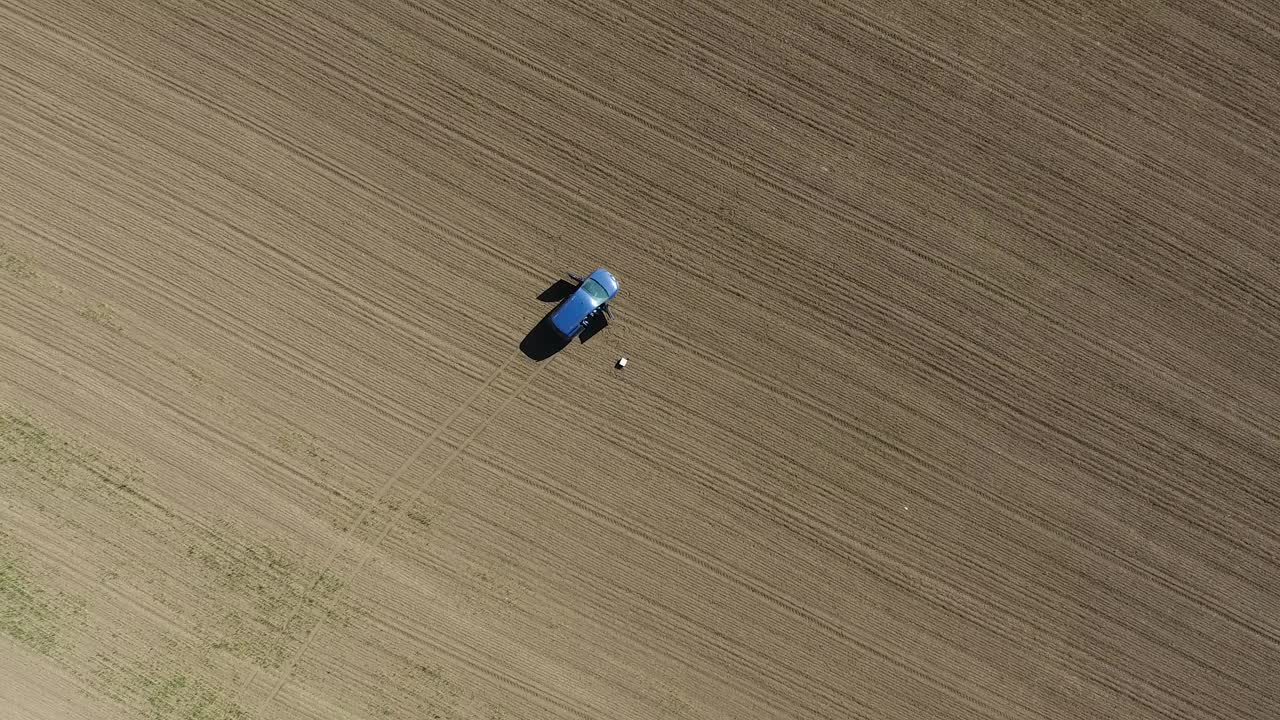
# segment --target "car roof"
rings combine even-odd
[[[552,312],[550,320],[557,329],[566,334],[572,332],[586,315],[592,312],[602,304],[595,301],[580,285],[565,301]],[[612,299],[616,294],[619,288],[619,284],[616,278],[606,268],[598,268],[589,275],[587,279],[593,280],[601,285]]]
[[[579,287],[555,309],[551,316],[552,323],[563,333],[568,334],[591,312],[595,310],[597,304],[591,296]]]

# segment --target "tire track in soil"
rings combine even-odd
[[[910,311],[896,311],[890,299],[893,296],[893,290],[883,291],[877,296],[860,298],[862,305],[870,308],[874,322],[858,326],[857,330],[864,333],[874,333],[877,330],[905,330],[909,339],[911,335],[928,336],[930,328],[938,331],[926,342],[896,341],[885,344],[887,353],[899,353],[904,360],[890,369],[899,378],[905,377],[920,389],[933,390],[940,387],[937,396],[945,398],[948,410],[954,411],[963,418],[966,415],[980,417],[984,405],[995,405],[995,409],[998,411],[996,419],[986,418],[985,425],[975,423],[979,428],[985,427],[989,433],[1004,430],[1011,439],[1010,443],[1039,439],[1043,444],[1031,450],[1020,450],[1017,459],[1019,474],[1035,474],[1038,461],[1044,462],[1046,458],[1084,457],[1081,468],[1092,480],[1111,483],[1113,494],[1125,498],[1141,496],[1157,489],[1149,485],[1144,478],[1160,470],[1161,461],[1183,458],[1190,460],[1185,469],[1187,474],[1209,481],[1206,486],[1180,489],[1175,484],[1173,498],[1174,506],[1161,508],[1175,521],[1169,525],[1189,525],[1189,532],[1199,533],[1201,536],[1226,529],[1233,523],[1224,524],[1224,511],[1231,509],[1223,503],[1237,496],[1249,497],[1248,469],[1265,465],[1266,455],[1256,455],[1257,464],[1216,460],[1207,451],[1201,452],[1202,447],[1185,439],[1195,436],[1197,428],[1190,425],[1179,429],[1171,446],[1166,435],[1160,432],[1159,413],[1146,408],[1136,407],[1136,402],[1114,413],[1106,407],[1099,409],[1086,404],[1078,404],[1070,393],[1063,394],[1058,384],[1043,389],[1035,389],[1036,383],[1041,382],[1056,370],[1062,370],[1051,366],[1018,363],[1018,356],[1000,352],[1001,348],[981,341],[974,341],[972,332],[947,333],[947,326],[957,321],[944,313],[919,315],[911,315]],[[769,385],[768,392],[758,394],[761,402],[774,402],[788,409],[787,418],[799,424],[808,423],[808,430],[822,424],[832,432],[814,442],[828,440],[842,429],[858,444],[876,446],[876,453],[899,456],[899,463],[916,470],[924,480],[894,476],[882,466],[877,474],[886,483],[897,483],[899,487],[913,489],[915,492],[927,492],[930,483],[940,476],[947,483],[958,483],[966,474],[964,471],[973,471],[977,464],[977,453],[956,462],[948,462],[949,458],[930,458],[928,443],[931,439],[922,440],[918,432],[913,442],[896,439],[892,431],[878,432],[871,420],[859,421],[859,418],[853,416],[853,413],[840,411],[852,406],[846,403],[854,402],[858,395],[873,389],[866,379],[833,370],[836,382],[831,385],[843,384],[840,396],[825,396],[812,390],[811,382],[802,377],[770,383],[769,371],[748,365],[745,368],[728,362],[717,371],[725,374],[721,378],[736,372],[734,389],[738,389],[738,386],[746,387],[754,382]],[[1176,229],[1176,222],[1187,222],[1196,219],[1195,210],[1179,211],[1180,219],[1165,218],[1171,222],[1162,224],[1158,216],[1160,201],[1168,198],[1153,199],[1153,207],[1146,209],[1158,215],[1137,217],[1138,224],[1125,227],[1126,235],[1136,232],[1139,240],[1146,240],[1149,247],[1156,251],[1153,258],[1145,257],[1139,243],[1134,243],[1138,249],[1130,251],[1133,255],[1127,258],[1123,246],[1117,245],[1104,253],[1081,252],[1080,262],[1090,269],[1103,270],[1112,258],[1123,259],[1125,267],[1137,267],[1163,273],[1177,272],[1179,264],[1202,266],[1216,272],[1229,269],[1229,264],[1219,264],[1218,260],[1221,258],[1205,248],[1201,247],[1203,244],[1190,246],[1204,255],[1197,256],[1191,250],[1184,251],[1177,246],[1155,245],[1148,236],[1155,231],[1157,234],[1169,229]],[[1180,710],[1163,699],[1153,699],[1150,696],[1152,686],[1149,682],[1142,688],[1123,675],[1137,668],[1138,681],[1145,675],[1147,680],[1156,680],[1158,684],[1169,686],[1168,678],[1170,677],[1169,669],[1158,666],[1143,669],[1143,659],[1129,654],[1129,648],[1110,647],[1110,642],[1101,643],[1099,648],[1071,650],[1086,661],[1083,674],[1100,685],[1111,688],[1114,692],[1127,694],[1137,702],[1155,702],[1148,706],[1150,710],[1178,715]],[[846,561],[846,553],[852,553],[848,529],[827,521],[832,519],[825,511],[809,518],[769,497],[768,492],[772,488],[762,487],[748,478],[738,490],[737,499],[760,515],[771,517],[780,511],[792,521],[798,521],[800,534],[807,541]],[[1012,619],[1023,625],[1025,630],[1048,635],[1051,642],[1055,640],[1052,621],[1068,616],[1072,622],[1065,623],[1079,633],[1084,628],[1093,612],[1095,615],[1110,611],[1110,601],[1095,607],[1077,605],[1076,608],[1045,607],[1044,604],[1049,598],[1034,594],[1043,588],[1035,587],[1029,591],[1025,587],[1014,587],[1005,591],[1004,596],[1022,601],[1022,606],[1031,605],[1032,609]],[[913,534],[896,547],[901,551],[911,550],[954,561],[959,567],[975,571],[965,582],[967,591],[979,591],[990,583],[998,587],[1001,582],[1019,580],[1020,574],[982,573],[980,566],[966,564],[964,554],[948,554],[951,548],[932,549],[924,535]],[[697,470],[704,487],[723,483],[717,473],[718,468],[708,458],[688,449],[688,446],[672,441],[670,434],[654,434],[643,447],[645,453],[636,456],[637,462],[645,462],[647,453],[656,453],[673,443],[676,448],[686,448],[686,454],[673,457],[673,464],[667,467],[673,472],[691,465]],[[925,257],[916,258],[917,262],[910,263],[911,270],[919,271],[928,267],[928,272],[937,273],[939,270],[953,272],[959,280],[981,291],[994,293],[1005,290],[998,280],[990,280],[965,268],[964,257],[952,255],[954,262]],[[1068,223],[1064,215],[1055,216],[1053,203],[1042,198],[1028,202],[1025,197],[1006,200],[1001,207],[1008,208],[1021,202],[1019,206],[1031,209],[1039,214],[1031,220],[1040,225],[1056,225],[1072,232],[1091,229],[1091,221]],[[818,110],[826,112],[801,111],[795,122],[812,128],[823,128],[834,132],[846,129],[853,133],[859,123],[847,116],[839,116],[830,107],[818,106]],[[1013,633],[999,622],[987,619],[984,622],[979,611],[983,609],[964,596],[938,601],[939,611],[974,614],[992,635],[986,641],[998,635],[1010,641],[1021,633]],[[494,157],[518,168],[514,171],[509,167],[494,171],[495,176],[543,179],[539,172],[556,167],[554,161],[520,163],[524,158],[519,151],[512,153],[514,159],[500,152],[484,157],[493,159]],[[740,576],[745,566],[732,567],[733,554],[730,552],[718,556],[718,552],[704,553],[706,557],[699,557],[705,548],[695,544],[665,550],[673,554],[685,553],[688,557],[683,559],[692,566],[703,560],[714,563],[716,569]],[[857,203],[843,204],[831,199],[838,193],[825,192],[820,188],[809,188],[807,191],[798,191],[791,199],[797,206],[819,213],[814,206],[828,205],[835,214],[848,210],[854,212]],[[612,196],[595,202],[580,202],[574,209],[593,214],[601,209],[601,215],[617,210],[613,203],[633,192],[640,196],[643,192],[643,182],[637,183],[635,180],[617,183],[617,186],[611,189]],[[1137,436],[1140,447],[1121,447],[1114,440],[1092,440],[1082,437],[1076,438],[1071,431],[1083,425],[1091,424],[1109,428],[1114,436]],[[1240,281],[1231,277],[1224,277],[1225,288],[1208,285],[1203,290],[1214,289],[1219,296],[1223,292],[1261,298],[1258,308],[1273,316],[1276,306],[1266,300],[1268,297],[1264,283],[1257,292],[1236,284]],[[650,531],[645,527],[626,524],[626,518],[602,512],[599,508],[579,507],[595,524],[610,525],[643,533]],[[732,450],[737,444],[751,441],[751,433],[740,436],[721,425],[719,433],[709,433],[707,446]],[[1030,424],[1020,409],[1035,404],[1035,399],[1047,400],[1046,406],[1057,414],[1056,420]],[[748,173],[742,181],[756,185],[774,183],[796,186],[792,179],[779,169],[757,174]],[[760,657],[748,658],[732,657],[731,664],[746,670],[739,674],[748,676],[766,672],[768,663]],[[699,362],[706,363],[717,355],[693,349],[686,351],[679,343],[684,341],[677,335],[675,348],[687,365],[697,365]],[[754,70],[770,68],[768,59],[754,63],[740,63],[732,59],[720,70],[730,74],[754,74]],[[998,562],[1002,557],[1008,557],[1010,550],[999,542],[989,542],[991,548],[982,548],[977,557],[969,558],[970,563],[977,562],[980,558]],[[750,591],[776,593],[779,600],[790,603],[800,592],[788,597],[789,588],[776,584],[748,585]],[[1066,547],[1072,543],[1069,532],[1061,532],[1062,525],[1054,526],[1043,518],[1034,518],[1030,521],[1047,525],[1059,537],[1047,537],[1054,547]],[[1213,511],[1209,518],[1181,517],[1174,510],[1179,505],[1201,505]],[[1265,524],[1253,527],[1252,537],[1246,536],[1242,541],[1258,539],[1263,547],[1274,545],[1275,536]],[[577,148],[577,142],[590,146],[593,139],[582,140],[581,136],[562,134],[552,136],[549,145],[561,144]],[[399,128],[406,136],[398,139],[407,143],[421,138],[415,131],[422,130],[426,123],[415,123],[411,119]],[[1113,641],[1122,644],[1126,639],[1139,641],[1136,644],[1159,643],[1167,628],[1160,630],[1158,635],[1135,637],[1132,632],[1122,633],[1120,638]],[[646,194],[633,212],[634,214],[659,213],[653,206],[662,203],[655,195]],[[1086,583],[1091,579],[1084,577],[1068,578],[1063,571],[1054,572],[1049,581],[1062,582],[1065,587],[1079,588],[1082,580]],[[594,177],[612,177],[614,180],[625,176],[625,171],[611,172],[637,163],[628,157],[612,166],[609,172],[599,172]],[[981,428],[967,435],[965,430],[955,432],[937,443],[940,445],[945,442],[955,442],[955,435],[966,437],[975,446],[982,444]],[[644,219],[647,227],[660,229],[663,233],[672,234],[674,225],[661,221],[674,215],[658,215],[659,220],[649,217]],[[751,35],[766,30],[767,22],[745,28],[727,28],[724,33],[727,36]],[[496,113],[480,115],[470,119],[469,116],[462,116],[469,119],[475,120],[480,127],[491,127],[511,118],[498,118]],[[880,395],[880,399],[891,404],[896,402],[904,402],[900,409],[910,414],[912,411],[921,416],[920,405],[914,407],[901,396]],[[875,238],[883,243],[885,235],[910,234],[914,228],[891,224],[879,228],[884,234]],[[486,135],[483,131],[464,136],[482,150],[488,145],[494,143],[493,135]],[[548,196],[542,188],[527,191],[522,199],[531,206],[542,200],[543,203]],[[815,221],[808,223],[795,219],[786,229],[791,232],[801,232],[819,227]],[[829,270],[822,276],[824,282],[834,285],[844,280],[854,279],[851,276],[842,277],[842,272]],[[658,161],[671,173],[689,172],[689,167],[666,159]],[[809,47],[820,51],[815,57],[830,59],[826,56],[832,45],[821,40],[815,40]],[[1088,589],[1121,593],[1134,590],[1118,585],[1095,584]],[[906,645],[888,648],[887,653],[913,663],[919,662],[910,658],[902,658],[911,648]],[[325,75],[325,70],[319,67],[308,67],[296,73],[296,77],[306,79],[308,76]],[[1087,196],[1090,190],[1096,191],[1102,183],[1086,188],[1076,188],[1063,197],[1079,199],[1082,194]],[[1145,362],[1152,362],[1149,358],[1142,357],[1142,353],[1134,352],[1126,368],[1138,368]],[[825,449],[844,462],[835,466],[848,468],[852,451],[847,451],[844,455],[832,448]],[[827,336],[826,351],[848,350],[848,344],[841,345],[836,338]],[[1207,434],[1203,441],[1217,446],[1218,453],[1230,452],[1230,448],[1224,449],[1221,438]],[[548,79],[563,69],[556,67],[556,62],[543,59],[543,66]],[[819,490],[826,496],[840,499],[838,484],[825,485]],[[269,50],[261,55],[275,66],[283,56],[291,56],[293,53],[283,50],[273,59]],[[823,118],[835,114],[838,120],[844,120],[847,128],[822,124]],[[1094,216],[1106,216],[1113,207],[1100,205],[1087,208]],[[768,283],[758,282],[741,296],[740,301],[760,292]],[[636,325],[645,332],[656,333],[662,330],[661,324],[646,324],[643,320]],[[1211,595],[1192,597],[1190,594],[1184,595],[1186,600],[1213,604],[1217,599]],[[317,157],[315,154],[308,155],[307,161],[318,164],[336,162],[337,154],[332,158]],[[1029,190],[1031,198],[1044,187],[1052,187],[1063,180],[1057,175],[1041,188]],[[388,553],[386,537],[391,532],[392,524],[379,536],[380,548]],[[226,112],[233,116],[245,113],[243,107],[230,110],[227,104],[213,112]],[[1242,709],[1238,705],[1234,709],[1226,699],[1216,711],[1218,714]],[[281,682],[264,704],[264,707],[275,697],[274,693],[288,683],[292,675],[286,676],[283,673]],[[1104,674],[1108,657],[1118,661],[1119,668],[1113,672]],[[553,200],[549,206],[555,211],[546,211],[549,214],[565,211],[565,203]],[[327,90],[344,83],[336,77],[323,78]],[[1061,518],[1047,504],[1039,506],[1049,519]],[[653,609],[656,623],[668,608],[656,603]],[[991,507],[1012,508],[1013,504],[1002,504],[991,496],[986,498]],[[971,543],[996,537],[992,532],[977,535],[973,539],[966,538]],[[294,152],[306,152],[305,141],[295,142],[289,149]],[[794,470],[797,467],[808,473],[814,465],[784,464],[785,468]],[[960,198],[959,203],[978,201],[981,193],[970,193],[968,196]],[[1015,306],[1020,315],[1042,309],[1032,306]],[[898,558],[890,558],[898,561],[885,564],[905,568],[900,575],[912,569]],[[934,420],[934,429],[946,424],[942,422],[942,415],[940,413],[927,416]],[[778,214],[775,219],[785,219],[786,212],[795,208],[770,208]],[[1207,716],[1215,712],[1202,706],[1194,708],[1194,714]],[[444,45],[456,42],[457,38],[446,36],[433,38]],[[782,77],[777,86],[784,88],[795,81],[795,77]],[[1082,367],[1097,363],[1098,357],[1086,357],[1080,361]],[[212,42],[208,47],[216,49],[222,40],[201,37],[202,42]],[[797,683],[783,694],[800,694],[804,689]],[[652,66],[637,69],[638,74],[658,74]],[[180,3],[172,3],[175,18],[185,11]],[[574,187],[573,183],[562,183],[557,189],[562,192],[569,192]],[[1061,308],[1043,306],[1047,319],[1050,312],[1061,314]],[[1104,506],[1097,517],[1117,518],[1116,512],[1107,513]],[[1034,530],[1034,526],[1024,526],[1015,536],[1026,537],[1027,531]],[[1079,340],[1086,343],[1084,329],[1087,328],[1088,323],[1076,324],[1081,328]],[[1199,673],[1189,673],[1192,676],[1185,687],[1195,689],[1195,680]],[[1004,298],[1012,303],[1020,303],[1016,291]],[[824,475],[821,468],[815,474],[820,480],[835,480],[828,475]],[[508,456],[503,464],[518,466],[518,459]],[[134,58],[148,54],[134,47],[130,51]],[[797,298],[785,296],[782,305],[794,305]],[[298,88],[290,85],[280,97],[285,98],[290,92],[299,92]],[[1252,499],[1266,501],[1271,495],[1255,493]],[[713,427],[717,424],[713,419],[702,417],[701,422]],[[374,100],[372,97],[352,102],[352,107]],[[1249,515],[1239,521],[1244,529],[1249,529]],[[1106,553],[1105,546],[1093,546],[1093,553]],[[950,139],[951,143],[962,143],[968,148],[968,139]],[[671,634],[674,635],[681,629],[678,623],[671,625]],[[203,62],[194,53],[187,58],[191,62]],[[397,448],[412,447],[413,436],[411,433],[408,442]],[[1226,304],[1226,310],[1240,310],[1240,305]],[[708,192],[705,186],[691,192],[695,195]],[[1218,387],[1199,387],[1208,395]],[[505,49],[514,55],[522,55],[522,49]],[[195,35],[203,35],[209,29],[204,24]],[[761,579],[746,575],[742,580],[759,582]],[[1124,298],[1108,297],[1107,302],[1123,302]],[[378,189],[376,181],[364,187],[375,191]],[[734,266],[725,260],[722,252],[720,266]],[[1082,502],[1096,505],[1099,501],[1090,497]],[[1113,558],[1123,561],[1123,547]],[[767,237],[767,232],[750,239],[753,243],[759,241],[760,237]],[[904,250],[895,249],[893,252],[910,254],[910,245]],[[365,396],[366,402],[377,403],[379,398]],[[466,183],[452,186],[465,193]],[[312,633],[307,636],[309,643],[320,625],[312,628]],[[947,142],[946,138],[932,138],[931,143]],[[1249,323],[1248,317],[1234,324],[1233,327]],[[679,40],[678,23],[673,26],[676,30],[671,34]],[[883,282],[883,277],[869,277],[868,281]],[[947,586],[945,577],[932,584]],[[710,252],[694,258],[705,262]],[[1098,569],[1100,566],[1096,561],[1084,567]],[[1041,487],[1051,484],[1052,480],[1041,479]],[[166,54],[180,52],[167,45]],[[917,579],[909,578],[915,585],[928,585],[932,583],[919,583]],[[1162,589],[1166,591],[1179,589],[1169,584]],[[600,32],[587,33],[598,41]],[[704,377],[717,377],[711,372],[700,373]],[[224,66],[219,69],[221,72],[236,72]],[[501,107],[502,110],[515,117],[510,108]],[[1123,151],[1129,149],[1124,144],[1114,146]],[[625,634],[625,628],[615,628],[617,634]],[[434,482],[442,471],[431,473]],[[721,585],[729,583],[727,577],[720,578]],[[716,643],[718,652],[724,652],[724,646]],[[903,298],[899,303],[910,306],[909,300]],[[986,389],[995,386],[1004,390],[1003,392]],[[1224,488],[1234,485],[1237,487],[1229,493]],[[1247,223],[1237,218],[1240,227],[1245,227]],[[910,618],[911,612],[904,611],[903,618]],[[955,283],[947,283],[948,290],[954,289]],[[411,110],[421,112],[421,106],[411,107]],[[698,422],[692,423],[692,430],[698,430]],[[1035,612],[1043,612],[1044,618],[1037,618]],[[258,52],[255,45],[250,44],[251,52]],[[1182,574],[1171,577],[1170,582],[1176,581]],[[155,62],[155,57],[144,58],[147,62]],[[186,102],[198,96],[186,95]],[[477,254],[490,252],[486,249],[477,250]],[[1160,605],[1154,604],[1149,609],[1158,610]],[[1198,231],[1202,224],[1191,223]],[[742,272],[750,272],[751,268],[741,267]],[[1028,493],[1026,497],[1036,499],[1034,493]],[[346,182],[359,182],[344,176]],[[1182,336],[1186,334],[1186,327],[1180,328]],[[962,493],[958,493],[962,499],[971,500]],[[1182,620],[1186,617],[1180,614],[1174,620]],[[303,36],[315,28],[307,27]],[[696,202],[682,207],[697,207]],[[783,257],[770,258],[780,263]],[[890,521],[893,530],[901,529]],[[181,86],[181,80],[169,78]],[[1269,631],[1271,638],[1275,637],[1274,629]],[[516,91],[525,90],[517,83]],[[865,218],[860,221],[870,224],[871,220]],[[205,3],[198,4],[207,9],[209,5]],[[404,112],[406,108],[397,108],[397,112]],[[1007,327],[1002,334],[1011,334]],[[703,630],[714,630],[714,627],[704,627]],[[948,590],[956,591],[953,583]],[[617,588],[609,588],[610,592],[617,592]],[[937,611],[931,617],[941,617]],[[305,65],[309,60],[303,60],[299,64]],[[1152,190],[1146,187],[1143,191],[1149,193]],[[305,654],[299,651],[298,660]],[[939,437],[947,434],[939,430]],[[1205,428],[1212,433],[1216,428]],[[917,678],[910,681],[919,685]],[[655,114],[655,118],[662,119],[660,114]],[[529,90],[529,94],[536,94],[535,90]],[[805,117],[807,114],[815,115],[813,118]],[[637,174],[643,178],[644,170]],[[252,119],[243,122],[251,125]],[[919,445],[926,442],[925,448],[921,448]],[[667,340],[669,350],[672,340]],[[1196,206],[1203,209],[1203,202]],[[1020,426],[1027,425],[1025,429],[1019,430]],[[704,659],[711,659],[711,652]],[[536,57],[538,52],[528,53]],[[360,70],[360,64],[356,64],[356,70]],[[817,83],[811,89],[817,91]],[[548,173],[554,177],[554,169]],[[750,664],[753,659],[759,665]],[[1046,589],[1051,583],[1045,581]],[[945,639],[938,640],[939,643],[945,643]],[[482,54],[491,54],[487,49]],[[1177,382],[1177,377],[1168,382]],[[451,73],[454,68],[444,70]],[[479,379],[479,373],[475,373],[475,378]],[[689,384],[697,386],[691,379]],[[901,185],[896,188],[902,193]],[[485,201],[492,202],[491,196]],[[367,60],[366,56],[361,56],[362,60]],[[856,74],[848,77],[856,79]],[[929,109],[926,103],[922,108]],[[1098,597],[1097,593],[1088,593]],[[1131,199],[1132,196],[1126,196],[1127,199]],[[596,225],[595,227],[601,227],[602,225]]]
[[[876,132],[875,128],[868,126],[864,126],[867,130],[872,132]],[[946,163],[946,158],[938,158],[937,161]],[[803,179],[796,179],[802,185],[806,184]],[[1157,222],[1148,216],[1147,220],[1152,223]],[[886,89],[886,92],[893,92],[892,89]],[[920,155],[917,155],[917,159],[919,159]],[[832,130],[831,132],[833,133],[836,131]],[[815,196],[810,195],[811,198]],[[804,202],[808,202],[806,199]],[[1167,227],[1165,230],[1167,231]]]
[[[364,297],[358,289],[353,288],[348,284],[337,280],[286,255],[277,258],[292,266],[298,266],[303,273],[311,276],[329,286],[342,288],[356,297],[368,302],[368,298]],[[242,228],[231,225],[215,217],[210,216],[205,212],[193,206],[189,210],[195,214],[206,219],[247,240],[255,240],[253,234],[246,234]],[[244,255],[244,251],[234,247],[234,243],[229,246],[213,237],[207,237],[210,243],[225,248],[227,252],[238,258]],[[143,187],[163,194],[172,201],[181,205],[181,201],[176,196],[170,197],[171,193],[160,186],[143,182]],[[421,418],[415,414],[406,416],[404,410],[393,414],[397,422],[402,423],[408,422],[411,426],[415,420],[420,422]],[[137,211],[145,214],[151,212],[145,205],[137,205],[128,195],[122,195],[120,199],[135,206]],[[496,325],[476,318],[469,317],[469,320],[496,332],[501,329]],[[113,172],[108,168],[100,164],[97,160],[81,155],[83,160],[99,167],[105,172]],[[187,232],[205,236],[207,231],[202,230],[197,227],[187,227],[183,225],[182,229]],[[297,279],[286,274],[279,274],[279,280],[297,286]],[[221,275],[221,281],[226,283],[230,286],[239,286],[235,277]],[[391,309],[396,320],[403,324],[408,325],[408,319]],[[155,222],[172,223],[173,219],[166,217],[154,217]],[[381,310],[388,310],[383,304],[373,301],[374,308]],[[144,272],[143,268],[136,266],[131,266],[131,270],[139,274]],[[130,177],[118,176],[120,182],[125,183],[133,181]],[[162,277],[156,277],[154,282],[164,284],[170,284]],[[458,353],[462,352],[461,348],[449,347],[450,352]],[[384,397],[387,405],[396,405],[389,397]],[[102,257],[97,257],[94,262],[106,262]],[[309,323],[306,317],[302,317],[300,322]],[[110,188],[102,188],[104,193],[110,193]],[[320,332],[324,329],[315,327],[313,332]],[[206,272],[214,272],[209,268],[201,268]],[[87,207],[83,212],[93,212]],[[199,162],[193,161],[196,165],[203,167]],[[79,130],[69,131],[79,134]],[[285,212],[288,208],[280,208]],[[301,367],[295,368],[302,372]],[[103,218],[109,222],[113,220]],[[385,408],[382,412],[388,412]],[[323,229],[318,228],[322,233]],[[385,394],[386,390],[381,390]]]
[[[974,565],[974,560],[963,555],[942,550],[948,564],[957,563],[962,566],[967,566],[979,576],[989,575],[994,578],[994,583],[989,589],[979,585],[975,588],[968,583],[961,584],[970,586],[964,590],[970,599],[982,598],[993,592],[997,595],[1006,594],[1008,590],[1002,590],[1012,578],[1005,577],[998,574],[993,575],[981,565]],[[752,592],[761,591],[751,583],[751,575],[740,568],[735,568],[727,557],[713,557],[714,562],[700,560],[695,563],[702,569],[718,573],[727,572],[723,579],[736,584],[742,583],[744,587]],[[952,598],[959,587],[931,573],[924,567],[918,567],[910,556],[893,557],[892,562],[883,564],[887,567],[909,568],[913,573],[938,583],[947,588]],[[840,552],[842,562],[860,563],[862,555],[873,555],[878,554],[864,547],[859,555],[850,555],[845,552]],[[903,582],[902,578],[890,578],[886,576],[885,579],[905,590],[910,590],[914,586],[909,582]],[[605,521],[605,524],[614,524],[630,534],[633,530],[615,517]],[[966,621],[975,622],[985,627],[991,627],[989,623],[974,619],[981,616],[966,612],[963,617]],[[1027,622],[1038,629],[1042,629],[1033,617],[1013,615],[1020,622]],[[641,531],[640,536],[649,542],[656,542],[661,546],[666,546],[669,542],[659,540]],[[685,546],[678,553],[687,558],[695,558],[696,554],[693,548]],[[1061,609],[1048,604],[1041,606],[1052,615],[1062,615]],[[1039,602],[1047,603],[1051,600],[1034,595],[1027,596],[1023,593],[1019,593],[1025,603],[1028,597],[1034,597]],[[543,491],[553,491],[554,485],[544,483]],[[1084,581],[1097,586],[1097,580],[1085,576]],[[945,611],[954,612],[941,604],[939,607]],[[602,520],[598,513],[592,513],[596,520]],[[813,539],[820,545],[826,545],[821,540]],[[882,572],[873,570],[873,574],[879,576]],[[507,457],[508,462],[514,462],[515,458]],[[929,550],[927,542],[921,549]],[[1054,573],[1054,577],[1062,577],[1061,573]],[[773,594],[781,592],[777,589],[772,589]],[[803,614],[803,608],[794,610]],[[770,514],[761,510],[764,517]],[[1085,614],[1080,614],[1079,617],[1084,618]],[[1021,607],[1021,605],[1014,605],[1011,607]],[[833,551],[833,547],[827,549]]]
[[[282,631],[286,633],[325,574],[340,555],[349,549],[354,531],[361,525],[390,489],[423,454],[464,413],[471,408],[475,401],[499,379],[504,371],[520,356],[517,350],[511,354],[489,374],[475,390],[443,420],[436,427],[393,472],[370,498],[363,509],[344,531],[335,545],[322,562],[316,576],[286,619]],[[255,665],[253,670],[236,692],[237,700],[254,683],[260,668]],[[314,627],[299,653],[289,663],[290,668],[306,650],[315,632]],[[346,582],[350,582],[363,566],[363,559]],[[393,521],[372,546],[377,546],[390,528]],[[279,690],[278,685],[264,704]],[[481,430],[487,425],[487,420],[480,425]],[[431,481],[429,477],[423,484],[423,488]],[[282,678],[288,675],[284,672]]]
[[[348,166],[347,160],[330,157],[320,147],[300,141],[257,119],[253,114],[241,112],[226,103],[228,98],[206,93],[196,84],[183,84],[182,78],[156,73],[135,57],[136,49],[128,50],[96,39],[79,45],[77,49],[92,48],[106,60],[119,64],[162,91],[171,92],[192,102],[204,110],[212,110],[236,125],[279,148],[358,196],[360,200],[386,207],[394,212],[408,217],[442,235],[465,237],[476,241],[475,248],[504,262],[520,264],[518,260],[490,242],[462,231],[444,218],[426,215],[407,205],[384,187],[370,181]],[[211,66],[225,70],[238,79],[281,100],[290,101],[277,90],[262,84],[233,67],[225,67],[219,59],[185,45],[177,45],[180,52],[194,55]],[[43,24],[38,19],[22,16],[28,23],[66,41],[61,31]],[[307,224],[312,224],[292,208],[275,202],[276,207]],[[372,153],[386,155],[383,151],[361,142],[359,138],[349,136],[342,138],[361,145]],[[404,270],[369,254],[375,262],[385,263],[380,269],[402,274]],[[175,40],[157,35],[156,43],[167,46]],[[209,134],[194,126],[188,131],[207,139]],[[167,114],[166,108],[148,108],[147,113]],[[472,318],[479,324],[490,325],[484,318]],[[304,271],[313,272],[312,268],[302,265]],[[320,125],[330,125],[325,120],[318,120]],[[329,232],[328,228],[316,228],[322,232]],[[73,72],[76,68],[68,67],[66,72]],[[421,282],[422,278],[414,276],[413,280]]]
[[[452,464],[490,424],[516,399],[521,395],[555,358],[553,356],[532,369],[521,383],[467,435],[445,459],[434,467],[428,475],[416,483],[415,491],[409,499],[403,503],[374,540],[368,543],[356,566],[348,576],[343,579],[344,588],[350,588],[384,540],[438,476]],[[268,693],[259,704],[257,709],[260,716],[273,701],[289,679],[299,660],[304,656],[325,623],[323,617],[312,626],[301,647],[293,654],[279,674]],[[516,349],[490,377],[486,384],[469,399],[467,406],[459,409],[453,417],[459,415],[486,389],[491,386],[506,368],[523,353]],[[431,443],[424,441],[410,458],[401,466],[396,475],[384,485],[384,491],[403,475]],[[429,439],[433,441],[446,426],[442,425]],[[334,601],[342,599],[340,594]]]

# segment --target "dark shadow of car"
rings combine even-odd
[[[580,343],[584,343],[597,333],[605,328],[608,324],[608,320],[604,313],[597,313],[588,318],[587,324],[579,334],[578,337]]]
[[[552,326],[550,319],[553,307],[520,342],[520,349],[528,357],[536,361],[546,360],[565,348],[572,342],[573,338],[565,339]],[[562,279],[557,281],[540,293],[537,297],[541,302],[558,303],[568,297],[576,289],[574,285]],[[588,323],[576,336],[580,343],[584,343],[609,324],[603,313],[598,313],[588,318]]]
[[[550,312],[535,325],[520,343],[520,349],[529,358],[536,361],[546,360],[567,346],[570,342],[559,335],[553,327],[550,321]]]
[[[539,294],[536,298],[543,302],[557,303],[568,297],[575,289],[574,285],[562,279],[558,280]]]

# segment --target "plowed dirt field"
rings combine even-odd
[[[0,0],[0,718],[410,719],[1276,719],[1280,710],[1280,8],[1262,0],[771,2],[763,0],[262,0]],[[562,273],[602,266],[623,285],[610,326],[541,360],[522,341],[551,307],[547,291]]]

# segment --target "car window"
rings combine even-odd
[[[608,299],[608,294],[604,287],[592,278],[587,278],[582,285],[583,290],[598,303],[605,303]]]

